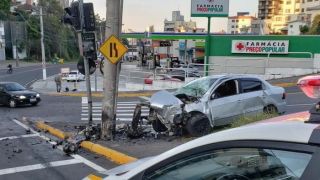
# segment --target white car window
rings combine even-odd
[[[296,152],[279,150],[247,148],[235,148],[233,149],[225,149],[188,157],[185,158],[170,164],[146,176],[145,179],[162,180],[174,179],[175,180],[254,180],[276,180],[280,179],[287,180],[296,180],[301,177],[311,158],[311,154]]]

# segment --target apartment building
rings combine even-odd
[[[266,20],[267,26],[268,30],[269,29],[270,33],[280,33],[284,31],[282,30],[287,30],[288,22],[290,21],[290,17],[291,15],[300,13],[300,0],[259,0],[258,11],[258,18],[263,19],[261,20]]]
[[[173,11],[172,14],[172,20],[169,20],[165,19],[164,22],[164,32],[192,32],[193,29],[196,29],[196,22],[191,21],[185,21],[183,15],[181,15],[180,11]]]
[[[312,22],[315,16],[319,14],[320,14],[320,1],[318,0],[299,0],[301,1],[300,6],[300,12],[301,14],[305,14],[309,16],[309,21]]]
[[[257,18],[249,15],[249,12],[239,12],[238,11],[237,16],[234,16],[228,17],[228,22],[227,33],[230,34],[252,34],[253,32],[253,22],[258,19]]]

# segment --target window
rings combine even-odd
[[[260,180],[289,179],[299,179],[302,175],[308,164],[311,159],[311,155],[310,154],[279,150],[269,149],[243,148],[234,148],[230,149],[225,149],[189,156],[164,166],[145,176],[144,179],[151,180],[166,180],[170,179],[199,180],[207,179],[216,180],[232,180],[236,179],[243,180]]]
[[[236,81],[232,80],[228,81],[227,81],[221,84],[215,91],[215,98],[219,98],[235,95],[237,94],[237,90]]]
[[[255,91],[259,91],[263,89],[262,82],[257,80],[241,80],[240,85],[241,83],[241,88],[243,93],[253,92]]]
[[[290,13],[292,11],[290,9],[286,9],[285,11],[286,13]]]

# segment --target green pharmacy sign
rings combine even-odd
[[[194,17],[228,17],[229,9],[229,0],[192,0],[191,3],[191,16]]]

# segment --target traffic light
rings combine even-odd
[[[95,33],[93,32],[85,32],[87,33],[82,33],[82,37],[83,47],[84,56],[93,60],[95,60],[97,59],[96,46],[96,42]]]
[[[84,3],[83,7],[84,17],[84,27],[85,31],[89,32],[91,31],[95,31],[95,17],[93,3]]]
[[[81,30],[81,23],[79,7],[79,2],[73,2],[71,5],[71,7],[68,7],[63,10],[65,10],[65,14],[62,19],[63,23],[68,24],[74,27],[75,30],[77,31]]]

